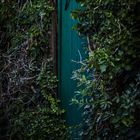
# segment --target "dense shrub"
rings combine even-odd
[[[80,105],[85,107],[84,113],[85,117],[85,130],[81,134],[83,135],[83,139],[96,140],[133,140],[140,139],[140,132],[139,134],[140,126],[140,72],[140,53],[139,49],[140,41],[140,10],[139,8],[140,4],[139,0],[81,0],[77,0],[80,4],[82,6],[81,10],[78,9],[72,12],[72,17],[78,20],[78,24],[74,27],[80,34],[87,37],[88,43],[88,50],[89,54],[86,60],[81,62],[81,69],[74,72],[73,78],[79,81],[78,85],[80,88],[77,95],[79,97],[73,101],[78,102]]]
[[[0,140],[47,140],[65,139],[66,129],[65,123],[62,117],[64,111],[59,108],[59,103],[57,99],[56,93],[57,79],[53,72],[52,59],[50,51],[50,43],[52,23],[52,13],[54,10],[53,2],[48,0],[20,0],[16,1],[2,0],[0,3],[0,46],[1,44],[0,51],[1,55],[0,56]]]

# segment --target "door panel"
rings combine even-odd
[[[59,38],[58,43],[59,47],[58,48],[59,64],[58,68],[59,76],[59,96],[61,101],[62,107],[66,110],[65,117],[68,125],[70,126],[75,125],[80,123],[81,119],[81,112],[78,107],[79,106],[71,105],[70,106],[70,102],[73,97],[74,97],[76,89],[76,82],[71,79],[72,75],[72,72],[77,69],[79,67],[77,63],[72,62],[72,60],[77,61],[79,61],[79,53],[77,52],[83,52],[81,47],[81,43],[82,41],[76,32],[77,31],[72,30],[73,25],[76,24],[76,21],[72,20],[70,16],[71,11],[77,8],[78,6],[75,0],[71,0],[66,11],[65,8],[66,0],[59,0],[58,3],[58,10],[59,16],[58,20],[59,24],[58,28],[58,36]]]

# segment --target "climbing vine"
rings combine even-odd
[[[53,72],[53,66],[50,42],[51,35],[52,21],[52,13],[55,9],[55,1],[47,0],[20,0],[16,1],[6,0],[2,0],[0,3],[0,36],[1,34],[0,41],[1,46],[0,51],[0,100],[0,139],[5,140],[47,140],[65,139],[66,133],[66,129],[65,122],[62,118],[64,111],[59,108],[59,102],[57,99],[56,91],[57,83],[57,79]]]
[[[140,43],[140,24],[139,26],[140,18],[139,11],[140,1],[138,0],[105,0],[77,0],[82,8],[76,10],[72,12],[72,17],[78,20],[77,24],[74,28],[81,34],[79,35],[84,35],[87,39],[87,50],[89,54],[85,61],[80,62],[82,67],[74,73],[73,78],[79,81],[78,85],[80,89],[77,95],[73,101],[79,104],[84,107],[84,114],[85,124],[84,129],[82,133],[83,139],[96,140],[136,140],[140,138],[139,130],[140,128],[140,72],[140,51],[139,47]]]

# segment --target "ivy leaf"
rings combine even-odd
[[[100,67],[101,73],[105,72],[107,68],[107,66],[105,65],[100,65]]]

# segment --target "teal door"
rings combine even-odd
[[[74,1],[76,0],[58,0],[58,12],[59,16],[58,20],[59,24],[58,29],[59,27],[58,34],[58,46],[59,65],[58,69],[59,75],[59,94],[62,106],[66,111],[65,116],[67,123],[70,126],[72,126],[80,123],[81,119],[81,112],[77,105],[70,105],[70,102],[73,97],[74,97],[76,89],[76,82],[71,79],[72,75],[72,72],[77,69],[79,68],[78,64],[73,62],[74,61],[79,61],[80,57],[79,53],[83,52],[81,48],[81,42],[82,42],[79,36],[76,32],[77,31],[72,30],[73,25],[77,22],[73,20],[70,15],[71,11],[77,8],[78,4]],[[76,135],[73,137],[77,137],[77,130],[75,130]],[[77,139],[75,138],[74,138],[72,139]]]

